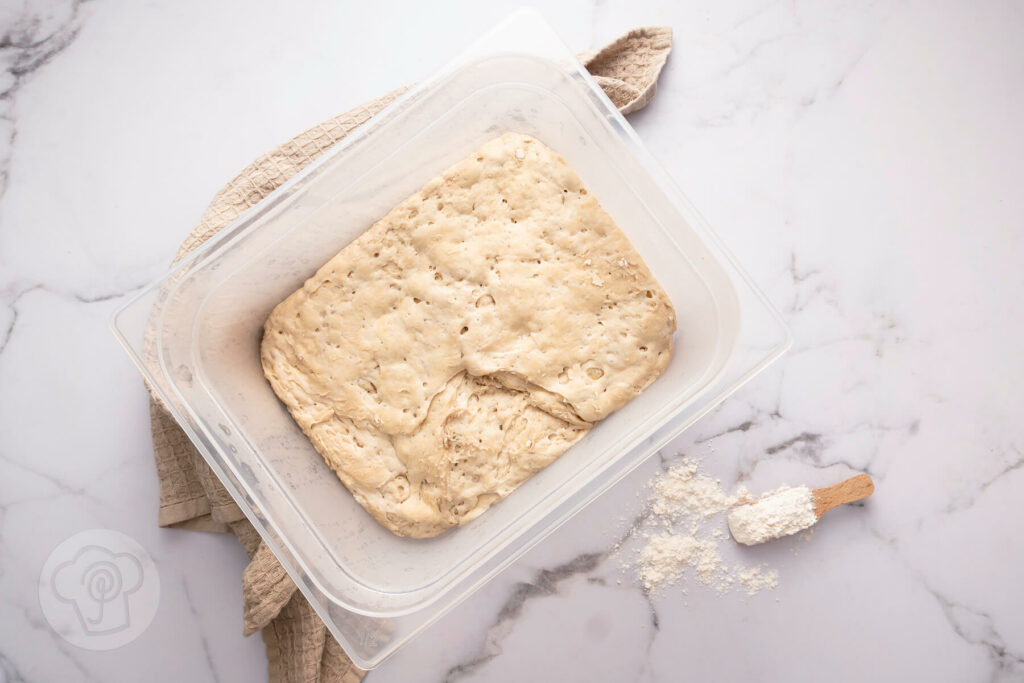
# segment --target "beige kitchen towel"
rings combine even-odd
[[[365,673],[353,665],[256,532],[180,427],[159,404],[151,400],[151,428],[160,488],[159,522],[160,526],[235,533],[251,559],[242,576],[244,606],[243,629],[247,635],[261,629],[266,648],[271,683],[357,683]],[[199,223],[187,237],[175,257],[175,263],[268,195],[317,157],[400,96],[407,88],[400,88],[309,129],[254,161],[216,194]],[[580,59],[615,106],[624,114],[645,107],[654,96],[658,77],[671,50],[671,30],[662,26],[634,29],[602,49],[580,55]]]

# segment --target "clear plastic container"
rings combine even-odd
[[[574,56],[536,13],[524,10],[511,16],[448,66],[413,89],[174,268],[115,314],[113,328],[149,383],[194,442],[356,665],[372,668],[564,522],[786,350],[790,335],[779,317],[644,148],[633,131]],[[565,157],[636,247],[672,300],[678,316],[676,351],[665,373],[633,401],[596,426],[583,440],[475,521],[425,541],[397,537],[379,525],[353,499],[291,419],[263,376],[258,349],[262,324],[272,308],[300,285],[324,262],[420,186],[489,139],[509,131],[531,134]]]

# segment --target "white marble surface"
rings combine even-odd
[[[1017,2],[685,2],[554,2],[543,11],[569,44],[585,50],[636,24],[666,24],[675,29],[675,49],[652,107],[632,117],[635,128],[789,320],[797,343],[784,359],[369,676],[367,681],[685,680],[1000,681],[1024,680],[1024,513],[1022,306],[1024,280],[1024,6]],[[132,291],[157,277],[215,189],[254,156],[318,120],[428,72],[511,9],[513,3],[430,2],[382,13],[379,3],[10,0],[0,3],[0,594],[0,681],[258,681],[266,678],[261,642],[241,637],[239,579],[245,556],[232,538],[158,529],[145,394],[135,371],[107,329],[107,317]],[[878,492],[865,507],[831,512],[809,543],[790,541],[745,552],[780,569],[780,588],[751,598],[694,588],[646,597],[606,551],[641,505],[643,483],[680,452],[695,455],[725,484],[764,490],[785,481],[824,484],[861,469],[876,477]],[[40,569],[51,550],[73,533],[96,526],[124,531],[151,552],[161,575],[162,599],[155,621],[137,641],[108,653],[80,650],[57,637],[44,622],[36,594]]]

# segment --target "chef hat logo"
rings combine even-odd
[[[61,601],[72,605],[78,620],[84,632],[89,635],[112,634],[126,629],[130,624],[129,596],[139,590],[143,581],[143,569],[139,560],[130,553],[115,553],[106,548],[96,545],[89,545],[80,549],[71,560],[58,565],[53,575],[52,584],[55,595]]]

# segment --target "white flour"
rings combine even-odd
[[[697,473],[697,462],[685,459],[681,464],[669,470],[654,484],[653,513],[664,518],[675,517],[688,512],[703,518],[709,517],[736,504],[738,497],[726,495],[717,481],[708,477]]]
[[[686,567],[693,567],[702,583],[712,585],[722,565],[716,542],[708,539],[700,540],[693,536],[668,533],[648,535],[646,544],[642,549],[640,555],[639,572],[642,585],[649,591],[664,584],[671,585],[680,579]]]
[[[728,514],[728,525],[733,537],[737,542],[747,545],[753,545],[796,533],[813,525],[817,519],[811,490],[805,486],[789,488],[784,486],[763,496],[754,504],[737,506]]]
[[[778,583],[778,572],[763,566],[750,567],[728,564],[721,555],[718,544],[725,538],[720,519],[713,519],[732,506],[751,500],[743,487],[734,495],[726,494],[718,481],[699,473],[697,461],[684,458],[681,463],[665,473],[653,483],[650,505],[651,514],[639,535],[643,543],[633,564],[643,588],[649,592],[684,581],[689,572],[702,584],[722,593],[739,588],[752,595],[762,590],[775,588]]]
[[[762,590],[769,589],[775,589],[778,585],[778,571],[767,569],[764,565],[739,571],[738,582],[747,589],[748,595],[753,595]]]

